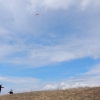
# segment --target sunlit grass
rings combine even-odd
[[[88,87],[84,88],[75,88],[63,90],[56,90],[40,91],[34,92],[20,93],[9,95],[0,96],[0,100],[100,100],[100,87],[95,87],[91,88]]]

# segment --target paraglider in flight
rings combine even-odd
[[[35,13],[35,16],[39,16],[38,12],[36,15]]]

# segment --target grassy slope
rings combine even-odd
[[[21,93],[10,95],[8,95],[0,96],[0,100],[100,100],[100,87],[96,87],[92,88],[79,88],[75,89],[61,90],[47,91],[30,92],[26,93]]]

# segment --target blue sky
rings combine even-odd
[[[0,83],[5,87],[2,91],[2,94],[7,94],[10,89],[12,89],[16,92],[35,91],[39,90],[52,89],[59,89],[57,88],[63,89],[83,86],[100,86],[100,42],[99,44],[100,38],[100,10],[99,4],[100,6],[100,0],[40,0],[19,0],[15,1],[11,0],[1,0],[0,3]],[[35,16],[38,12],[39,16]]]

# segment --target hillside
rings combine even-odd
[[[76,89],[72,88],[74,89],[61,90],[43,91],[31,92],[23,93],[19,93],[11,95],[6,95],[0,96],[0,100],[100,100],[100,87],[95,87],[91,88],[88,87],[84,88],[78,88]]]

